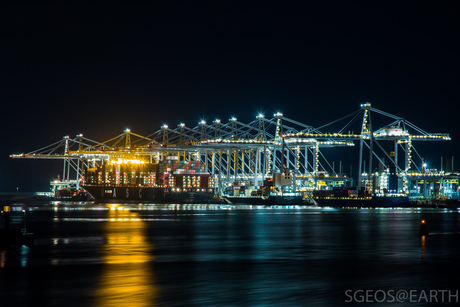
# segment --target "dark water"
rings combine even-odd
[[[329,306],[363,304],[356,301],[359,296],[349,303],[345,291],[371,290],[378,291],[459,289],[460,249],[460,221],[458,211],[403,209],[352,209],[272,208],[236,206],[194,206],[131,204],[106,205],[102,204],[57,202],[42,204],[13,204],[13,223],[21,228],[23,209],[27,209],[27,231],[36,233],[36,245],[32,247],[21,247],[0,251],[0,306],[217,306],[295,306],[318,305]],[[431,233],[425,240],[417,236],[421,218],[426,219]],[[412,304],[412,306],[426,305],[426,301]],[[382,306],[387,304],[374,302],[369,304]]]

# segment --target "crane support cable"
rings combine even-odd
[[[358,110],[351,113],[343,117],[333,121],[329,123],[319,127],[314,128],[318,131],[323,128],[329,126],[338,122],[347,118],[356,114],[357,113],[362,112],[362,109],[358,109]]]
[[[62,140],[60,140],[56,142],[46,146],[40,149],[33,151],[29,153],[26,154],[29,154],[38,153],[45,150],[46,149],[50,149],[50,147],[57,145],[59,145],[62,146],[64,141]],[[53,149],[55,148],[54,146]],[[60,146],[56,146],[58,147]]]
[[[370,107],[370,110],[385,116],[395,119],[400,120],[404,120],[402,119],[404,118],[400,117],[394,115],[380,110],[372,107]]]
[[[338,132],[339,134],[343,133],[343,132],[346,128],[350,126],[359,118],[360,114],[358,111],[357,113],[343,128]]]
[[[98,146],[105,145],[109,142],[115,140],[115,139],[124,137],[125,133],[123,133],[113,138],[98,144],[92,146],[86,149],[86,150],[98,147]],[[117,142],[118,143],[120,140]]]

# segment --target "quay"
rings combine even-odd
[[[221,201],[236,203],[265,203],[276,198],[278,204],[298,204],[325,205],[324,201],[341,203],[345,199],[358,203],[361,199],[382,204],[383,197],[398,203],[437,205],[443,203],[458,207],[459,191],[459,174],[454,171],[454,158],[442,160],[439,169],[428,164],[415,148],[417,142],[438,141],[451,141],[448,133],[429,133],[410,122],[404,117],[396,116],[372,107],[370,103],[365,103],[357,110],[343,117],[316,128],[312,126],[286,117],[278,111],[270,119],[261,114],[249,123],[240,122],[236,117],[232,117],[225,123],[217,118],[209,125],[204,119],[192,128],[180,122],[175,128],[164,124],[159,130],[145,136],[137,134],[128,129],[121,134],[103,142],[94,141],[80,134],[73,138],[69,136],[41,149],[24,154],[13,154],[11,158],[58,159],[63,161],[63,172],[61,177],[51,182],[53,197],[65,199],[85,199],[89,196],[97,200],[110,201],[122,200],[197,203]],[[327,156],[331,149],[342,151],[344,156],[356,155],[357,172],[345,171],[342,161],[330,161]],[[377,128],[373,125],[376,118],[387,123]]]

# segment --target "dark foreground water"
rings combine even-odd
[[[413,306],[437,305],[460,302],[460,298],[453,296],[460,287],[460,220],[458,211],[403,209],[352,209],[272,208],[241,206],[196,206],[136,204],[104,204],[55,202],[43,204],[13,204],[13,223],[18,227],[22,226],[22,209],[27,209],[27,231],[36,233],[36,245],[32,247],[19,247],[0,251],[0,306],[223,306],[250,306],[363,305],[396,306],[409,303]],[[431,234],[426,238],[417,237],[421,218],[427,219]]]

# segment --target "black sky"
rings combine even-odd
[[[29,152],[59,140],[62,136],[82,133],[91,138],[102,141],[119,134],[127,127],[140,134],[146,135],[157,130],[164,123],[175,125],[182,121],[193,127],[202,118],[210,121],[217,117],[225,120],[233,115],[244,121],[252,121],[259,111],[269,115],[281,110],[285,116],[314,126],[318,126],[350,113],[368,100],[376,108],[405,118],[427,131],[450,133],[453,139],[449,144],[434,143],[426,149],[428,157],[438,164],[440,156],[451,157],[458,153],[459,80],[459,11],[455,1],[400,1],[393,4],[371,1],[266,1],[262,2],[206,1],[14,1],[1,5],[0,97],[2,108],[2,125],[5,136],[0,150],[0,192],[15,191],[18,185],[22,191],[48,190],[48,180],[60,172],[60,162],[10,160],[8,154]]]

